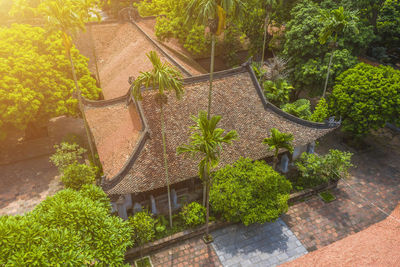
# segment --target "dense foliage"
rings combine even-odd
[[[192,227],[206,223],[205,222],[205,220],[206,208],[200,204],[196,202],[192,202],[182,208],[181,215],[186,225]]]
[[[307,0],[303,0],[291,10],[292,19],[286,24],[285,41],[282,54],[289,59],[288,68],[293,69],[290,78],[298,93],[302,90],[307,90],[312,93],[317,94],[321,94],[325,80],[332,49],[329,45],[319,43],[319,37],[324,27],[324,23],[321,19],[321,15],[324,10],[317,4]],[[372,28],[361,25],[357,25],[360,34],[355,35],[352,31],[345,31],[337,40],[337,46],[333,53],[333,64],[331,68],[328,87],[332,87],[334,79],[341,73],[348,68],[356,64],[356,55],[366,49],[373,37]]]
[[[52,117],[63,115],[77,116],[77,100],[74,96],[75,87],[73,81],[69,62],[65,54],[61,39],[58,34],[47,34],[43,28],[24,25],[15,24],[8,28],[0,28],[0,68],[2,74],[0,80],[0,132],[5,135],[10,126],[25,130],[28,125],[43,125]],[[96,86],[96,82],[90,75],[86,58],[79,54],[78,50],[73,47],[72,52],[79,83],[82,93],[88,99],[98,99],[101,90]]]
[[[286,112],[302,119],[307,120],[310,118],[311,114],[310,105],[310,101],[307,99],[299,99],[292,103],[288,103],[282,106],[282,110]]]
[[[330,150],[328,154],[321,156],[315,154],[311,154],[304,152],[296,163],[296,165],[300,172],[300,176],[296,184],[305,188],[310,187],[316,186],[326,182],[338,180],[340,178],[346,178],[348,174],[348,169],[352,166],[351,161],[352,153],[339,151],[340,150]]]
[[[289,198],[289,193],[292,188],[290,182],[264,162],[258,161],[252,162],[252,160],[247,158],[242,158],[232,165],[228,165],[214,173],[214,182],[210,192],[210,199],[213,210],[221,214],[226,220],[235,222],[240,221],[246,225],[254,223],[262,223],[277,219],[283,213],[287,211],[288,207],[287,202]]]
[[[154,238],[156,233],[155,228],[157,221],[151,217],[151,214],[147,211],[143,211],[141,212],[137,212],[133,217],[129,217],[129,224],[133,231],[132,238],[133,241],[135,246],[140,246],[150,241]]]
[[[61,178],[61,180],[65,187],[73,189],[78,190],[84,185],[91,184],[93,184],[95,180],[95,171],[89,166],[85,164],[81,164],[75,163],[68,166],[63,170],[63,174]]]
[[[400,71],[396,70],[388,66],[383,66],[375,67],[362,63],[348,70],[338,77],[334,89],[330,98],[330,112],[335,115],[342,118],[343,129],[357,137],[363,137],[372,129],[377,129],[384,126],[388,122],[400,124]]]
[[[135,4],[138,8],[139,14],[143,16],[158,15],[163,15],[157,17],[155,28],[156,36],[161,40],[165,40],[171,38],[175,38],[190,52],[194,54],[200,54],[206,52],[209,46],[209,38],[205,34],[205,26],[198,24],[194,18],[190,20],[186,21],[186,14],[190,0],[179,1],[169,0],[153,0],[151,1],[143,1]]]
[[[34,25],[41,25],[47,18],[46,12],[49,8],[54,2],[54,0],[14,0],[12,6],[10,10],[8,19],[14,22],[19,23],[28,23]],[[97,0],[82,0],[78,1],[74,0],[62,0],[63,7],[70,10],[85,22],[90,21],[98,20],[100,17],[95,7]]]
[[[294,90],[293,86],[292,86],[285,80],[282,79],[275,82],[268,80],[263,83],[264,94],[267,100],[279,107],[280,106],[289,102],[291,92]]]
[[[86,188],[84,192],[68,189],[62,190],[52,197],[47,198],[32,211],[22,216],[0,216],[0,265],[11,266],[59,266],[63,265],[72,266],[98,265],[103,266],[121,266],[123,263],[125,250],[131,243],[131,230],[128,223],[117,217],[111,216],[108,209],[99,201],[87,196],[85,192],[95,191],[98,193],[96,198],[106,199],[105,193],[95,189]]]
[[[348,7],[359,11],[359,16],[363,24],[373,28],[373,40],[370,45],[367,53],[382,62],[390,62],[395,64],[400,58],[400,53],[399,49],[400,43],[400,1],[396,0],[362,0],[358,1],[342,0],[343,4]]]

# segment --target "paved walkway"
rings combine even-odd
[[[306,249],[281,219],[279,219],[275,222],[271,223],[266,223],[262,225],[257,224],[246,227],[242,224],[238,224],[222,229],[215,231],[213,234],[215,240],[213,246],[223,266],[255,266],[275,266],[299,257],[307,253]]]
[[[166,262],[153,260],[154,266],[172,266],[171,264],[177,262],[182,263],[186,266],[229,266],[271,266],[288,261],[306,251],[302,250],[304,246],[309,252],[318,249],[362,230],[386,218],[386,214],[378,210],[377,206],[389,215],[400,201],[400,153],[395,148],[376,146],[364,152],[354,155],[353,160],[354,167],[351,171],[351,178],[345,182],[340,182],[337,189],[332,190],[338,199],[327,204],[316,197],[290,207],[288,212],[277,223],[279,227],[268,236],[268,230],[264,229],[267,225],[250,227],[245,230],[228,228],[214,232],[215,241],[212,246],[205,246],[200,239],[193,239],[172,248],[173,252],[163,251],[164,255],[171,253],[175,257],[173,261],[169,260],[169,265],[157,264]],[[347,149],[342,146],[335,135],[331,135],[320,141],[321,147],[317,148],[317,152],[326,153],[329,148]],[[299,247],[294,249],[299,254],[293,254],[294,243]],[[153,255],[153,259],[157,259],[159,254]],[[181,255],[183,260],[177,259]],[[198,256],[202,260],[199,264]],[[192,253],[198,250],[203,252]]]

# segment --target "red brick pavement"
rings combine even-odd
[[[373,224],[377,223],[387,217],[386,215],[370,204],[371,202],[384,210],[388,215],[396,207],[400,200],[400,155],[394,151],[377,147],[369,151],[353,156],[353,161],[356,167],[351,170],[351,178],[345,183],[341,181],[337,189],[332,191],[338,199],[328,204],[316,197],[302,203],[297,204],[291,207],[287,213],[281,217],[309,251],[315,250],[362,230]],[[365,197],[367,200],[359,196],[358,193]],[[346,183],[352,187],[347,186]]]
[[[201,237],[190,239],[183,242],[162,250],[151,255],[151,259],[154,266],[177,267],[184,267],[188,266],[201,267],[207,267],[222,266],[211,244],[207,245],[202,241]]]
[[[348,187],[345,183],[340,182],[337,189],[332,190],[338,199],[327,204],[316,197],[290,207],[288,212],[282,218],[309,251],[315,250],[362,230],[386,218],[385,214],[378,210],[370,204],[372,202],[390,214],[400,201],[400,154],[394,151],[377,147],[367,152],[358,154],[353,157],[353,162],[355,166],[351,171],[351,178],[346,181],[352,188]],[[194,238],[151,255],[154,266],[222,266],[211,245],[205,245],[200,238]],[[338,141],[336,137],[331,140],[327,140],[321,141],[322,146],[318,148],[320,153],[326,153],[329,148],[337,147]],[[359,196],[358,192],[366,197],[367,201]]]

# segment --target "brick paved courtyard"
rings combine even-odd
[[[386,218],[386,215],[370,204],[372,203],[387,213],[391,213],[400,201],[400,154],[393,149],[375,146],[367,151],[354,155],[353,160],[354,166],[351,171],[351,177],[344,182],[340,181],[338,187],[332,191],[338,199],[330,203],[325,203],[316,196],[308,200],[290,207],[288,212],[281,217],[300,242],[309,251],[313,251],[364,229]],[[190,240],[159,252],[152,256],[154,266],[192,266],[227,266],[233,262],[228,262],[227,253],[220,253],[220,250],[229,251],[229,238],[225,243],[219,240],[219,233],[215,232],[215,243],[211,246],[204,245],[200,238]],[[257,254],[262,250],[261,246],[249,246],[246,253],[239,249],[237,251],[231,250],[231,256],[236,259],[237,266],[248,265],[249,255],[261,256]],[[336,148],[348,150],[329,135],[326,140],[320,142],[324,145],[316,149],[321,153],[326,153],[329,148]],[[267,261],[263,262],[259,261],[259,266],[273,266],[277,264]],[[280,235],[280,242],[285,242],[289,236]],[[290,260],[288,256],[286,260]]]
[[[338,188],[332,191],[338,199],[328,204],[316,197],[304,202],[293,206],[289,210],[282,218],[306,247],[310,251],[320,248],[366,228],[386,218],[386,215],[370,204],[371,202],[389,214],[397,205],[400,200],[400,156],[393,151],[376,146],[367,152],[356,154],[353,158],[353,163],[355,166],[351,171],[351,178],[345,182],[340,181]],[[323,146],[328,147],[334,146],[329,144]],[[322,146],[321,150],[326,149]],[[361,197],[360,194],[366,198]]]

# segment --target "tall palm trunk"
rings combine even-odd
[[[208,108],[207,119],[209,120],[211,115],[212,95],[212,87],[214,70],[215,54],[215,34],[212,34],[211,50],[211,54],[210,73],[209,89],[208,98]],[[206,206],[207,191],[206,184],[204,184],[203,187],[203,206]]]
[[[210,237],[209,236],[209,193],[211,180],[211,176],[209,172],[208,164],[209,164],[207,160],[207,173],[205,179],[206,197],[206,238]]]
[[[92,139],[90,133],[86,118],[82,101],[80,89],[77,80],[75,69],[72,57],[70,52],[68,52],[68,54],[71,66],[72,72],[73,77],[77,92],[77,96],[78,100],[79,108],[81,112],[83,118],[84,124],[85,129],[88,140],[90,150],[93,162],[95,162],[95,156]]]
[[[164,164],[166,181],[167,185],[168,200],[169,214],[169,218],[170,226],[172,229],[172,210],[171,206],[170,189],[169,181],[168,164],[166,148],[165,131],[164,112],[163,103],[163,99],[161,99],[160,109],[161,111],[161,121],[163,149]]]
[[[325,98],[325,96],[327,88],[330,72],[332,62],[335,49],[332,49],[330,60],[329,62],[327,74],[324,88],[323,95],[322,97]]]
[[[211,50],[211,54],[210,73],[209,89],[208,100],[208,111],[207,118],[209,121],[211,114],[212,94],[212,87],[214,70],[215,52],[215,34],[212,34]]]

